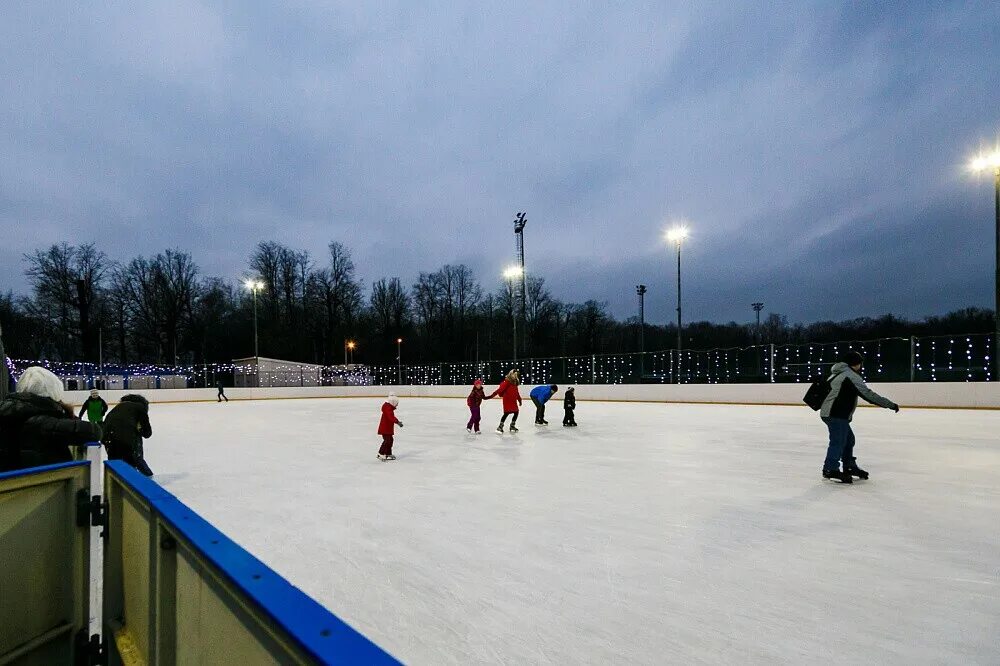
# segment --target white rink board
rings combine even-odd
[[[485,434],[476,439],[463,431],[467,410],[458,400],[401,400],[395,463],[376,461],[379,399],[255,401],[154,405],[146,453],[158,481],[270,566],[408,664],[664,664],[775,663],[990,664],[1000,663],[997,510],[1000,503],[1000,411],[866,410],[857,415],[858,459],[874,478],[846,487],[819,479],[826,430],[809,408],[666,404],[580,403],[577,429],[559,428],[560,404],[550,407],[549,428],[535,428],[526,409],[518,436],[492,434],[500,408],[496,400],[483,404]]]
[[[722,384],[648,385],[577,385],[577,400],[779,405],[799,405],[807,388],[807,384]],[[986,383],[897,383],[871,384],[872,389],[889,397],[905,407],[964,408],[973,409],[1000,409],[1000,382]],[[471,388],[467,386],[380,386],[308,387],[263,388],[255,389],[228,388],[225,394],[232,400],[333,397],[369,397],[384,396],[391,390],[401,397],[442,397],[465,398]],[[169,389],[101,392],[109,403],[116,402],[122,395],[132,392],[143,394],[152,402],[216,401],[217,390],[213,389]],[[88,395],[86,391],[67,392],[67,401],[81,405]],[[531,386],[524,386],[522,392],[526,402]]]

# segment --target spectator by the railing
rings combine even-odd
[[[872,404],[898,412],[900,408],[897,404],[871,390],[859,374],[864,360],[859,353],[850,350],[842,357],[841,361],[833,365],[829,379],[830,390],[822,404],[821,417],[829,430],[829,444],[823,468],[823,478],[837,479],[844,483],[852,483],[852,477],[868,479],[869,473],[858,467],[854,456],[855,436],[850,424],[857,407],[859,396]],[[839,468],[842,459],[843,471]]]
[[[120,401],[108,414],[104,424],[105,434],[103,440],[109,459],[121,459],[148,477],[154,475],[144,459],[143,446],[143,439],[151,437],[152,433],[149,417],[149,402],[143,395],[130,394],[122,397]]]
[[[100,397],[98,389],[90,390],[90,394],[81,407],[79,414],[79,418],[83,418],[85,413],[91,423],[102,424],[104,416],[108,413],[108,406],[106,401]]]
[[[62,402],[63,388],[61,380],[48,370],[40,367],[30,367],[24,371],[18,381],[15,392],[0,401],[0,472],[70,461],[74,459],[70,447],[78,447],[101,439],[102,431],[98,424],[81,421],[75,415],[73,407]]]

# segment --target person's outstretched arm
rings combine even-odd
[[[850,380],[854,385],[858,393],[863,399],[872,404],[895,411],[899,411],[899,405],[875,392],[868,387],[857,373],[850,371],[849,376]]]

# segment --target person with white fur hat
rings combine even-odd
[[[85,422],[76,418],[72,407],[63,403],[63,382],[49,370],[35,366],[27,368],[17,381],[16,391],[0,401],[0,472],[72,461],[73,457],[69,447],[85,445],[90,442],[100,441],[103,432],[98,424]]]
[[[395,393],[390,393],[387,398],[381,409],[381,417],[377,433],[382,436],[383,441],[378,453],[378,459],[385,461],[395,460],[396,458],[392,453],[392,449],[394,438],[394,426],[397,425],[402,428],[404,424],[395,417],[395,410],[398,405],[399,400]]]

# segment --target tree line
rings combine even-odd
[[[635,352],[641,347],[638,317],[616,320],[602,302],[567,303],[554,297],[540,275],[526,277],[523,320],[519,286],[508,282],[493,291],[482,286],[469,266],[448,264],[420,275],[411,286],[394,276],[362,284],[348,246],[332,241],[321,258],[270,240],[258,244],[248,258],[246,274],[264,285],[255,295],[260,356],[328,365],[343,363],[346,341],[355,341],[354,360],[362,364],[395,362],[400,337],[404,363],[469,362],[511,358],[514,352],[514,325],[517,318],[517,352],[521,358]],[[0,322],[8,357],[62,361],[180,365],[222,362],[253,356],[254,295],[239,282],[206,275],[187,251],[172,249],[122,262],[112,260],[94,244],[73,246],[63,242],[24,256],[31,294],[0,293]],[[992,332],[994,314],[988,309],[969,308],[915,322],[892,316],[791,325],[782,314],[772,313],[758,327],[752,323],[693,322],[684,326],[684,348],[696,349],[744,347],[756,344],[810,342]],[[676,325],[645,325],[642,337],[646,351],[676,347]]]

